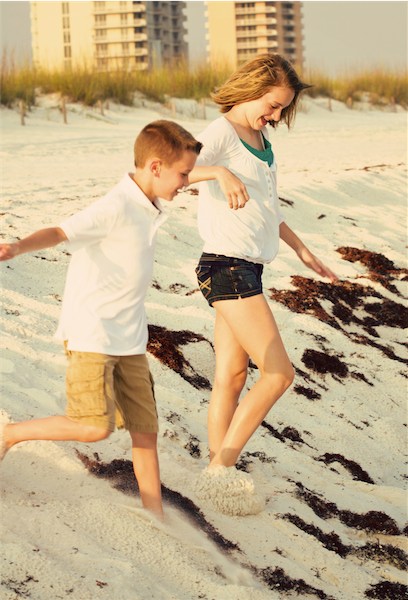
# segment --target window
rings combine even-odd
[[[101,25],[107,24],[106,23],[106,15],[95,15],[95,23]]]
[[[98,55],[103,55],[107,54],[107,44],[98,44],[96,47],[96,51]]]
[[[62,5],[62,14],[64,15],[68,15],[69,13],[69,3],[67,2],[63,2]]]
[[[64,58],[71,58],[71,46],[65,46],[64,49]]]
[[[71,40],[70,33],[69,31],[64,31],[63,36],[64,44],[70,44]]]
[[[69,17],[65,17],[67,16],[63,17],[63,29],[69,29],[70,25],[70,22]]]
[[[122,14],[120,15],[121,25],[125,25],[127,24],[128,16],[127,14]]]

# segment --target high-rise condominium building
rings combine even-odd
[[[233,68],[254,57],[258,54],[266,52],[277,52],[283,55],[293,64],[301,68],[303,64],[302,2],[268,1],[241,2],[233,1],[210,1],[205,3],[207,31],[207,54],[210,64],[220,64],[227,63]]]
[[[186,33],[184,12],[185,2],[172,1],[81,1],[64,2],[31,2],[31,20],[33,65],[48,68],[69,67],[75,65],[91,65],[99,70],[120,69],[147,69],[152,66],[160,66],[187,56],[187,45],[184,39]]]

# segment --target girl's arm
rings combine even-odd
[[[310,251],[295,233],[290,228],[284,221],[280,225],[280,238],[292,248],[297,254],[302,262],[307,266],[323,277],[328,277],[332,283],[338,280],[338,277],[314,255]]]
[[[242,181],[229,170],[225,167],[221,166],[196,166],[189,174],[189,184],[197,183],[202,181],[217,180],[223,193],[226,197],[230,208],[236,209],[244,207],[249,198],[246,188]]]
[[[40,230],[19,241],[8,244],[0,244],[0,261],[5,261],[13,258],[21,254],[29,252],[43,249],[55,246],[67,240],[68,238],[62,229],[58,227],[54,227]]]

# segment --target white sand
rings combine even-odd
[[[381,349],[359,343],[344,332],[362,335],[407,360],[404,330],[384,324],[376,327],[377,339],[354,323],[336,329],[308,314],[295,314],[278,302],[270,302],[292,360],[299,373],[295,384],[321,394],[314,402],[292,388],[278,403],[246,448],[243,455],[258,489],[268,498],[265,510],[256,516],[230,517],[214,512],[194,496],[194,479],[207,464],[206,421],[207,389],[199,389],[151,356],[161,424],[159,445],[163,484],[195,502],[217,531],[240,549],[226,554],[180,511],[167,505],[168,525],[156,524],[140,507],[140,500],[116,491],[109,482],[90,475],[77,456],[76,449],[93,459],[96,451],[103,462],[130,458],[130,445],[125,432],[115,432],[109,440],[96,444],[31,442],[12,449],[1,466],[1,598],[43,600],[70,598],[77,600],[263,600],[286,597],[352,599],[365,598],[365,591],[382,582],[406,583],[404,572],[388,558],[370,560],[354,551],[342,557],[316,538],[333,532],[346,547],[357,549],[370,543],[407,549],[404,536],[371,533],[346,523],[344,510],[362,515],[376,510],[391,518],[401,532],[406,522],[403,458],[406,442],[406,363],[387,356]],[[382,254],[401,268],[405,266],[406,200],[406,112],[352,111],[335,102],[330,112],[325,101],[307,101],[290,134],[282,127],[271,138],[279,165],[280,196],[295,203],[282,205],[288,222],[345,282],[371,286],[380,296],[365,298],[366,304],[391,300],[407,306],[403,297],[368,279],[368,269],[360,262],[343,261],[336,249],[345,245]],[[112,106],[103,119],[95,112],[71,105],[66,126],[51,99],[44,99],[43,106],[31,111],[23,128],[15,112],[1,108],[2,220],[1,239],[8,240],[57,223],[105,193],[131,167],[134,137],[146,122],[169,115],[147,108],[132,109]],[[53,339],[69,256],[60,247],[28,255],[1,265],[2,297],[1,407],[13,421],[63,412],[65,361],[60,346]],[[146,303],[150,323],[172,330],[188,330],[212,340],[213,313],[197,291],[194,269],[202,247],[195,225],[196,197],[184,192],[169,208],[171,215],[159,235],[154,281]],[[292,275],[314,278],[284,245],[276,261],[265,270],[265,295],[269,289],[292,290]],[[202,341],[180,346],[192,372],[211,380],[215,357],[209,343]],[[306,349],[337,356],[348,368],[348,377],[316,373],[301,361]],[[328,453],[359,464],[374,483],[359,482],[339,460],[327,465],[318,459]],[[307,502],[308,491],[336,509],[324,520]],[[310,593],[273,584],[280,568],[290,581],[305,580]],[[205,121],[179,116],[174,118],[196,135],[205,125]],[[270,584],[251,573],[251,566],[270,573]],[[398,274],[391,283],[403,294],[405,285]],[[368,318],[364,304],[354,310],[359,317]],[[296,430],[303,442],[290,441],[290,429]],[[323,299],[322,306],[332,316],[333,304]],[[188,450],[195,443],[201,455],[193,457]]]

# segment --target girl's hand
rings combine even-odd
[[[222,167],[218,170],[216,178],[220,186],[222,191],[226,197],[230,208],[235,210],[244,207],[247,201],[250,199],[245,186],[240,179],[229,170],[226,168]]]
[[[303,247],[299,250],[298,255],[302,262],[309,268],[313,270],[317,273],[323,277],[329,278],[332,283],[338,281],[338,277],[325,265],[305,247]]]

